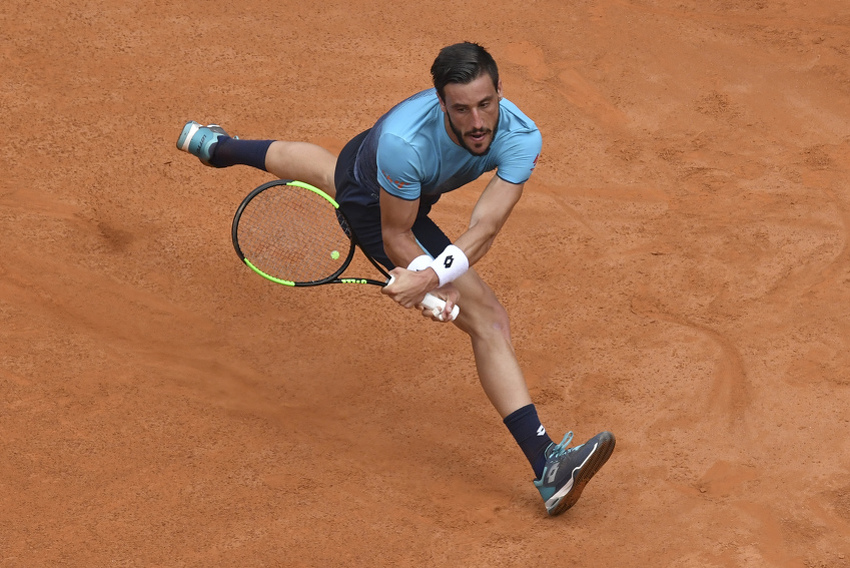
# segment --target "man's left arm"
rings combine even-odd
[[[468,229],[455,240],[454,244],[462,250],[469,260],[469,266],[473,265],[484,256],[491,246],[522,194],[524,183],[516,184],[508,182],[496,175],[490,181],[481,195],[472,212]]]

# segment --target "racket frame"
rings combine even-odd
[[[328,284],[367,284],[381,286],[387,285],[387,280],[380,281],[375,279],[352,277],[339,278],[341,274],[346,270],[352,261],[355,253],[355,249],[359,248],[351,234],[347,235],[350,244],[347,256],[338,269],[327,277],[311,281],[299,282],[282,279],[267,273],[252,263],[244,254],[239,244],[238,237],[238,226],[243,212],[250,202],[262,192],[281,185],[298,187],[313,192],[329,202],[334,208],[337,215],[350,227],[348,220],[340,208],[338,203],[324,191],[307,183],[296,180],[276,179],[265,183],[256,188],[245,197],[235,213],[231,229],[231,237],[233,246],[241,261],[257,274],[275,283],[292,287],[304,287]],[[364,255],[382,275],[389,279],[389,273],[360,248]]]

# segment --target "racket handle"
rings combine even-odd
[[[431,309],[433,314],[436,316],[442,312],[446,304],[444,300],[429,293],[426,293],[421,303],[427,308]],[[459,314],[459,305],[454,305],[449,316],[449,321],[454,321]]]
[[[434,315],[443,321],[443,317],[439,317],[447,302],[427,292],[421,303],[425,307],[431,310]],[[449,317],[450,317],[449,321],[454,321],[459,314],[460,310],[458,305],[455,305],[452,310]],[[391,285],[394,281],[394,277],[392,275],[386,284]]]

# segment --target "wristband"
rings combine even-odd
[[[407,267],[407,270],[414,271],[420,271],[425,269],[429,267],[433,261],[432,257],[426,254],[424,254],[415,258],[411,261]]]
[[[467,271],[469,267],[469,262],[467,257],[463,251],[458,247],[452,244],[445,248],[441,254],[429,265],[437,273],[439,280],[439,285],[442,286],[455,280]]]

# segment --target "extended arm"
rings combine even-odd
[[[467,231],[453,243],[465,252],[471,266],[484,256],[491,246],[522,194],[524,184],[513,184],[494,176],[483,192],[473,210]]]

